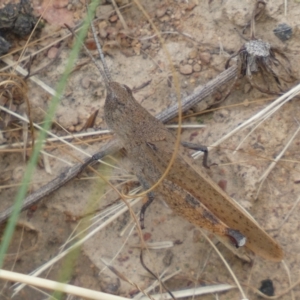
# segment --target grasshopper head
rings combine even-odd
[[[109,82],[107,85],[107,93],[104,108],[105,119],[108,126],[111,130],[115,131],[119,131],[119,126],[123,124],[122,120],[123,118],[125,122],[125,118],[129,113],[132,109],[132,101],[134,101],[131,90],[128,86],[114,82]]]

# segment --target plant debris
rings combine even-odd
[[[279,49],[273,46],[269,43],[261,39],[257,39],[254,34],[254,27],[255,17],[260,14],[266,5],[264,1],[258,1],[252,15],[251,26],[251,38],[234,54],[227,60],[225,67],[227,69],[229,66],[231,59],[237,56],[237,62],[239,70],[238,75],[240,78],[245,76],[251,85],[251,86],[263,93],[277,95],[284,91],[282,84],[282,82],[291,82],[295,79],[292,73],[289,60],[285,54]],[[259,13],[256,12],[259,8],[261,4],[263,7]],[[258,82],[264,82],[262,84]]]

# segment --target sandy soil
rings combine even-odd
[[[245,289],[249,299],[259,299],[251,287],[259,288],[262,280],[271,279],[275,287],[275,295],[279,295],[292,284],[299,280],[299,225],[298,220],[299,206],[293,207],[298,199],[299,185],[299,136],[297,136],[264,182],[256,199],[260,178],[276,156],[280,153],[298,127],[299,113],[296,99],[292,99],[273,115],[256,128],[251,127],[238,133],[210,151],[210,161],[219,164],[209,170],[210,176],[217,182],[226,182],[226,192],[247,209],[255,218],[283,247],[285,255],[284,263],[274,263],[252,256],[252,263],[246,263],[238,258],[210,235]],[[179,78],[182,96],[186,96],[199,86],[204,84],[224,70],[227,59],[246,43],[239,34],[250,21],[255,1],[166,1],[140,1],[163,35]],[[110,208],[109,204],[117,200],[116,204],[122,203],[109,187],[104,185],[90,170],[44,199],[39,204],[36,211],[22,213],[4,264],[5,269],[23,273],[31,272],[57,255],[71,234],[85,227],[86,223],[80,222],[75,218],[96,208],[105,213]],[[115,13],[104,13],[113,10],[110,3],[96,11],[101,20],[94,25],[100,30],[110,70],[115,81],[126,83],[131,89],[151,80],[150,84],[135,93],[136,99],[154,115],[176,101],[175,90],[168,80],[172,75],[163,50],[151,27],[133,3],[120,11],[129,29],[124,29]],[[104,266],[103,259],[144,290],[153,282],[153,278],[140,264],[139,240],[128,211],[87,240],[78,251],[58,262],[42,273],[42,277],[58,280],[68,279],[71,284],[132,298],[139,290],[122,280]],[[197,286],[226,283],[234,285],[234,281],[215,252],[202,235],[199,229],[177,216],[164,204],[163,199],[158,199],[148,209],[145,222],[144,239],[150,243],[168,241],[173,243],[173,247],[150,251],[145,257],[146,264],[160,275],[165,269],[168,274],[180,269],[179,273],[165,283],[171,291]],[[209,146],[270,103],[276,96],[265,95],[253,87],[244,79],[239,79],[227,99],[218,106],[218,110],[184,119],[184,124],[205,124],[205,128],[187,129],[182,130],[182,139]],[[107,128],[103,118],[103,107],[105,99],[105,90],[97,69],[82,50],[77,62],[77,66],[69,77],[64,96],[56,112],[56,121],[69,132],[76,133],[81,131],[88,118],[95,110],[100,109],[93,130]],[[265,40],[285,53],[290,60],[295,77],[299,79],[299,2],[289,1],[286,16],[283,0],[268,1],[263,15],[256,23],[256,37]],[[0,142],[7,147],[0,155],[1,181],[1,211],[12,204],[26,166],[20,150],[12,149],[12,143],[22,141],[22,130],[10,133],[6,127]],[[52,157],[42,157],[32,180],[30,191],[35,190],[55,177],[70,164],[84,158],[83,154],[58,143],[48,143],[46,150]],[[59,46],[63,47],[58,59],[36,76],[54,89],[67,62],[72,44],[71,38],[65,45],[58,43],[37,55],[32,70],[51,61]],[[44,37],[49,33],[57,35],[29,48],[27,54],[32,53],[67,33],[51,16],[60,13],[71,22],[76,23],[84,16],[84,8],[80,1],[67,1],[66,8],[57,8],[48,18],[38,37]],[[33,82],[28,81],[28,91],[33,121],[37,123],[42,121],[51,96]],[[114,166],[120,168],[113,170],[99,166],[98,171],[108,176],[113,184],[119,187],[121,183],[134,179],[130,172],[130,163],[121,157]],[[89,153],[95,153],[112,136],[107,134],[100,137],[86,138],[76,146]],[[273,31],[279,23],[287,23],[293,29],[293,36],[284,43],[274,35]],[[26,286],[14,299],[46,299],[44,294]],[[240,293],[234,289],[227,292],[202,296],[201,299],[241,299]],[[10,299],[13,292],[12,284],[1,281],[1,299]],[[231,84],[222,88],[205,102],[205,106],[223,98]],[[293,289],[278,299],[296,299],[300,297],[299,287]],[[52,132],[61,136],[67,134],[58,126],[53,126]],[[25,110],[25,104],[12,106],[18,114]],[[24,45],[25,40],[14,40],[14,48]],[[282,84],[283,89],[288,89],[298,82]],[[232,152],[249,133],[238,152]],[[93,47],[92,38],[90,32],[86,44]],[[272,78],[267,80],[271,89],[276,89]],[[243,35],[250,38],[250,31],[248,27]],[[139,213],[141,202],[132,209]],[[37,12],[41,3],[33,1]],[[43,167],[48,163],[52,174]],[[261,87],[267,83],[258,78]],[[10,57],[16,61],[19,55],[15,54]],[[204,108],[197,106],[190,113]],[[132,185],[127,182],[125,187],[129,190]],[[117,1],[122,5],[131,1]]]

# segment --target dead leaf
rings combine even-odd
[[[95,111],[91,114],[83,127],[83,131],[85,129],[92,128],[94,126],[95,122],[95,120],[97,116],[99,110],[97,110]]]

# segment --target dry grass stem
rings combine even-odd
[[[46,279],[39,278],[14,272],[4,270],[0,270],[0,278],[6,280],[16,282],[22,282],[23,284],[36,286],[37,287],[48,289],[54,291],[58,291],[87,299],[96,300],[94,299],[103,300],[124,300],[129,298],[120,297],[92,290],[83,288],[76,286],[62,283]]]
[[[284,154],[288,148],[294,140],[298,133],[299,133],[300,127],[298,127],[296,131],[282,150],[276,157],[274,160],[265,171],[263,175],[259,178],[258,182],[260,182],[260,184],[257,191],[256,198],[256,200],[258,196],[262,186],[265,180],[270,173]]]
[[[179,291],[172,292],[176,299],[182,298],[193,297],[208,294],[213,294],[226,291],[233,289],[237,288],[236,287],[231,285],[225,284],[218,284],[220,285],[215,285],[202,287],[198,287]],[[161,294],[153,295],[152,294],[152,298],[155,300],[166,300],[171,299],[170,295],[166,293]],[[142,300],[147,300],[146,296],[139,299]]]

